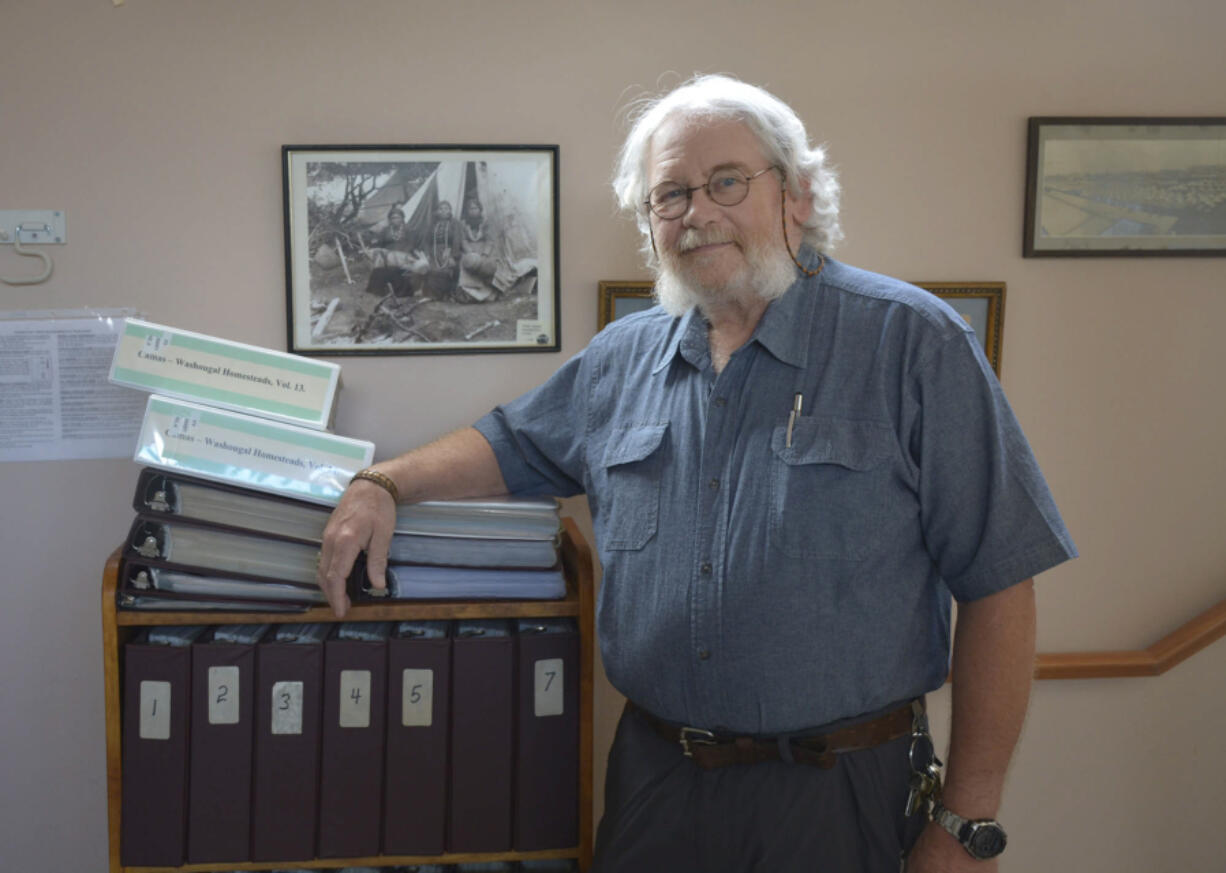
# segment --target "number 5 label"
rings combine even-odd
[[[563,676],[563,660],[559,658],[534,661],[534,713],[535,717],[563,715],[564,711]]]
[[[404,669],[402,676],[402,725],[406,727],[417,726],[428,727],[432,725],[433,683],[433,669]]]

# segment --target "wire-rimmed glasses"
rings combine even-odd
[[[750,175],[735,167],[720,168],[715,170],[704,184],[690,187],[671,181],[662,182],[651,189],[645,205],[661,219],[671,220],[681,217],[689,208],[694,192],[703,188],[713,203],[723,206],[734,206],[744,201],[748,194],[751,181],[776,168],[772,165]]]

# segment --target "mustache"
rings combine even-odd
[[[677,253],[683,253],[702,246],[730,242],[739,242],[731,231],[721,228],[692,228],[685,230],[678,238],[676,245]]]

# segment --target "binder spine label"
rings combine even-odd
[[[534,661],[534,713],[535,717],[559,716],[564,714],[564,678],[563,673],[564,663],[562,658],[553,658]]]
[[[272,735],[302,735],[304,683],[300,681],[280,681],[273,684],[272,690],[270,728]]]
[[[170,740],[171,716],[171,682],[145,680],[140,682],[140,703],[139,738],[153,740]]]
[[[339,727],[344,728],[370,728],[371,688],[371,672],[367,670],[342,670],[340,674],[339,693]]]
[[[331,504],[337,501],[354,473],[371,463],[375,446],[369,442],[335,435],[153,395],[149,398],[134,461],[291,497]]]
[[[404,669],[402,676],[402,713],[401,722],[404,727],[430,727],[433,723],[433,693],[434,671],[429,669]]]
[[[110,381],[143,390],[221,406],[323,429],[331,418],[339,371],[338,365],[144,322],[128,318],[116,348],[110,374]]]
[[[238,724],[240,719],[239,666],[217,666],[208,668],[208,721],[210,725]]]

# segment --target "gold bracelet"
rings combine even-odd
[[[359,471],[352,476],[351,482],[361,479],[369,481],[383,488],[392,496],[394,503],[399,503],[400,499],[397,485],[389,476],[372,468],[366,468]]]

